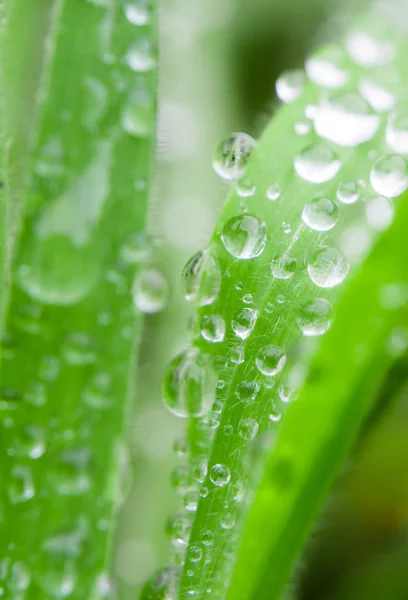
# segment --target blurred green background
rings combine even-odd
[[[169,559],[170,551],[165,535],[166,519],[177,510],[178,500],[170,485],[170,474],[178,460],[172,449],[174,441],[180,438],[183,424],[166,412],[161,399],[161,378],[166,363],[184,345],[188,332],[189,309],[181,296],[179,281],[181,269],[188,258],[206,244],[228,189],[212,172],[211,161],[213,149],[218,140],[232,131],[245,131],[257,136],[278,106],[274,89],[276,78],[284,69],[301,66],[310,48],[327,38],[334,39],[341,26],[362,3],[324,0],[160,0],[160,112],[157,174],[149,221],[150,234],[157,240],[157,262],[172,284],[172,298],[163,313],[146,317],[138,377],[138,393],[128,431],[129,463],[126,467],[124,498],[119,517],[114,569],[121,598],[134,600],[144,581]],[[381,406],[367,425],[334,490],[298,566],[293,587],[288,590],[288,597],[302,600],[408,600],[408,476],[408,387],[395,392],[391,373],[388,387],[381,391]],[[405,375],[404,364],[397,375],[398,383]]]

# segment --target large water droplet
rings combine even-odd
[[[296,261],[293,257],[286,253],[272,260],[271,265],[271,272],[274,277],[278,279],[288,279],[293,276],[296,269]]]
[[[302,213],[302,219],[307,226],[316,231],[329,231],[337,224],[339,210],[337,204],[328,198],[322,197],[321,198],[317,198],[306,204]]]
[[[370,183],[376,193],[391,198],[398,196],[404,192],[408,186],[408,167],[407,162],[402,156],[396,155],[387,155],[378,159],[371,169],[370,176]]]
[[[303,306],[299,313],[297,321],[304,336],[316,336],[324,334],[330,327],[332,323],[332,308],[328,300],[321,298],[316,298]]]
[[[374,196],[366,202],[365,207],[366,218],[371,228],[380,231],[387,229],[391,225],[394,214],[394,207],[392,202],[389,198],[382,196]]]
[[[224,340],[225,332],[226,328],[224,319],[219,315],[203,315],[200,320],[200,332],[202,337],[207,341],[214,343],[222,342]]]
[[[238,337],[244,340],[248,337],[254,328],[257,319],[258,313],[257,309],[248,308],[244,308],[236,314],[232,320],[231,325],[234,332]]]
[[[231,474],[229,469],[226,465],[220,464],[215,464],[210,470],[209,476],[212,483],[218,487],[222,487],[228,484],[231,478]]]
[[[255,147],[256,143],[252,137],[245,133],[234,133],[229,137],[224,139],[217,145],[213,161],[213,167],[216,173],[225,180],[232,180],[239,179],[243,174],[246,168],[249,159]]]
[[[379,115],[375,113],[366,100],[362,98],[359,94],[350,91],[339,95],[336,95],[325,101],[318,107],[314,121],[316,131],[320,136],[336,143],[342,146],[349,147],[355,146],[366,142],[372,138],[378,129],[380,122]]]
[[[208,411],[215,397],[215,391],[216,379],[210,362],[210,358],[205,354],[199,352],[196,348],[192,348],[177,356],[173,359],[168,367],[164,378],[163,385],[164,400],[166,405],[170,412],[180,417],[197,417],[204,416]]]
[[[286,363],[286,355],[282,348],[276,345],[270,344],[261,349],[258,353],[256,359],[256,365],[261,374],[269,377],[275,376],[282,371]]]
[[[291,103],[299,97],[303,90],[305,83],[305,75],[302,69],[296,69],[294,70],[289,70],[282,73],[276,82],[276,91],[280,100],[285,103]]]
[[[311,279],[318,287],[329,288],[339,285],[344,280],[348,273],[350,267],[342,253],[335,248],[327,247],[323,247],[315,253],[312,263],[308,265],[307,269]]]
[[[196,302],[201,306],[212,304],[218,295],[221,285],[221,272],[219,264],[216,258],[212,256],[208,250],[201,250],[194,255],[187,263],[184,268],[182,274],[182,281],[184,297],[190,302]]]
[[[313,183],[323,183],[329,181],[337,174],[341,167],[341,161],[332,149],[322,144],[315,144],[305,148],[295,157],[294,166],[297,173],[300,177],[306,181]]]
[[[348,72],[345,67],[346,63],[346,59],[341,48],[336,46],[324,46],[307,59],[305,65],[306,71],[310,79],[315,83],[320,86],[328,88],[337,88],[346,84],[349,78]]]
[[[148,268],[141,271],[136,278],[132,289],[134,304],[139,310],[145,313],[155,313],[164,309],[169,299],[170,289],[168,281],[160,271],[152,268]]]
[[[221,237],[224,247],[230,254],[236,258],[248,260],[257,257],[263,252],[266,242],[266,224],[261,220],[249,215],[239,215],[230,219],[224,226]]]

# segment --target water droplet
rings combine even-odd
[[[244,346],[242,345],[237,345],[230,349],[230,361],[235,364],[241,364],[244,362],[245,358]]]
[[[226,327],[224,319],[219,315],[203,315],[200,320],[200,332],[202,337],[207,341],[214,343],[222,342],[224,340],[225,332]]]
[[[62,350],[63,358],[72,365],[82,366],[94,363],[96,359],[96,354],[94,344],[92,338],[87,333],[79,332],[72,332],[67,336]]]
[[[10,570],[8,581],[8,587],[10,591],[15,592],[21,592],[26,590],[29,588],[31,581],[31,577],[28,569],[26,565],[22,562],[16,562],[11,565]],[[23,600],[23,596],[17,596],[12,595],[12,600]]]
[[[402,156],[396,155],[387,155],[378,159],[371,169],[370,176],[370,181],[374,191],[381,195],[391,198],[398,196],[404,192],[408,186],[408,167],[407,162]]]
[[[318,231],[329,231],[337,224],[339,210],[337,204],[328,198],[324,197],[320,197],[313,200],[305,205],[302,214],[302,219],[305,224],[312,229]]]
[[[111,388],[111,378],[109,374],[101,372],[94,375],[88,385],[83,389],[82,398],[86,405],[93,409],[104,410],[112,406],[112,399],[110,394]]]
[[[11,476],[8,485],[8,495],[11,503],[14,504],[28,501],[34,497],[35,491],[31,471],[29,467],[24,465],[13,465],[11,472]]]
[[[366,77],[362,77],[359,81],[359,89],[360,93],[371,105],[377,112],[386,112],[392,109],[395,104],[395,95],[388,89],[374,79]]]
[[[212,256],[208,250],[201,250],[194,255],[187,263],[184,268],[182,274],[182,279],[183,291],[185,299],[190,302],[197,302],[200,306],[209,305],[217,298],[221,285],[221,272],[219,264],[216,258]]]
[[[171,539],[172,545],[178,548],[186,548],[187,546],[191,530],[191,521],[187,518],[181,515],[175,515],[168,520],[166,527],[166,532],[167,536]]]
[[[226,465],[220,464],[215,464],[210,470],[210,474],[209,476],[212,483],[218,487],[222,487],[228,484],[231,478],[231,474],[229,469]]]
[[[323,247],[315,253],[312,263],[308,265],[307,269],[311,279],[318,287],[329,288],[339,285],[344,280],[348,273],[350,267],[342,253],[335,248],[327,247]]]
[[[121,117],[121,124],[125,132],[132,136],[139,138],[145,138],[149,136],[154,128],[155,120],[155,105],[154,100],[151,94],[148,90],[144,89],[135,88],[131,93],[123,109]]]
[[[285,103],[290,103],[297,99],[301,94],[304,88],[305,82],[305,75],[302,69],[297,69],[293,70],[289,70],[282,73],[276,81],[276,91],[279,99]]]
[[[139,38],[132,46],[126,56],[126,62],[133,71],[140,73],[150,71],[156,66],[151,39],[146,37],[147,38]]]
[[[322,144],[315,144],[305,148],[295,157],[294,166],[297,173],[303,180],[313,183],[323,183],[329,181],[337,174],[341,167],[341,162],[335,152],[330,148]]]
[[[300,121],[295,123],[294,128],[296,134],[301,135],[306,135],[311,132],[311,127],[309,122]]]
[[[35,460],[39,458],[44,454],[46,449],[45,440],[45,433],[42,427],[35,425],[30,425],[23,429],[22,433],[14,442],[8,453],[13,456],[26,457]]]
[[[270,344],[261,349],[258,353],[256,359],[256,365],[259,371],[264,375],[269,377],[274,376],[281,372],[286,363],[286,356],[284,351],[278,346]]]
[[[140,600],[175,600],[175,593],[178,587],[179,573],[178,569],[173,567],[165,567],[153,575],[144,585],[140,596]]]
[[[280,186],[278,183],[274,183],[267,188],[266,194],[269,200],[274,201],[278,200],[280,196],[281,192]]]
[[[347,83],[349,76],[345,68],[346,62],[346,58],[341,48],[333,45],[334,46],[326,46],[322,47],[306,60],[305,66],[306,72],[310,79],[315,83],[320,86],[328,88],[337,88],[343,86]]]
[[[225,249],[233,256],[239,259],[251,259],[257,257],[263,252],[266,242],[266,226],[264,222],[250,215],[239,215],[232,218],[224,225],[221,237]]]
[[[260,387],[259,383],[255,381],[243,381],[238,384],[236,388],[236,394],[237,398],[241,401],[247,402],[251,402],[255,399],[258,394]]]
[[[198,546],[194,545],[189,547],[188,552],[188,558],[190,562],[195,563],[199,562],[202,558],[202,549]]]
[[[347,51],[354,62],[360,66],[367,67],[373,67],[386,64],[394,58],[395,52],[394,47],[390,44],[374,37],[368,33],[361,31],[357,31],[350,34],[347,39],[346,42]]]
[[[166,405],[170,412],[180,417],[197,417],[204,416],[208,411],[211,405],[214,400],[216,381],[209,357],[205,354],[199,352],[196,348],[192,348],[175,357],[168,367],[164,378],[163,385],[164,400]]]
[[[281,418],[282,414],[274,410],[272,410],[269,415],[269,417],[270,421],[275,422],[279,422]]]
[[[237,192],[239,196],[244,198],[253,196],[256,190],[256,187],[252,180],[251,180],[247,178],[243,178],[238,181],[237,186]]]
[[[386,141],[389,147],[395,151],[402,154],[408,154],[408,112],[401,110],[392,114],[389,118],[386,130]]]
[[[120,250],[120,258],[128,265],[135,265],[147,262],[152,259],[153,253],[153,245],[151,240],[145,233],[137,232],[128,237]]]
[[[192,469],[189,464],[182,464],[184,465],[179,465],[172,471],[170,480],[171,482],[171,486],[177,490],[182,495],[191,489],[194,488],[195,484],[193,476]]]
[[[164,309],[168,302],[170,291],[170,287],[168,282],[164,275],[157,269],[150,268],[142,270],[134,281],[132,290],[134,305],[141,311],[149,314],[159,312]]]
[[[346,204],[352,204],[356,202],[359,198],[358,185],[354,182],[348,181],[350,182],[340,182],[337,189],[337,198],[341,203]]]
[[[233,180],[238,179],[243,175],[250,157],[255,147],[256,143],[252,137],[244,133],[234,133],[229,137],[224,139],[217,145],[213,161],[213,167],[216,173],[222,178],[226,180]]]
[[[394,207],[392,202],[390,199],[383,196],[374,196],[365,203],[365,212],[368,223],[374,230],[382,231],[388,228],[392,222],[394,214]]]
[[[211,530],[207,529],[202,532],[201,537],[201,542],[204,546],[208,547],[213,545],[214,541],[214,534]]]
[[[324,138],[346,147],[352,147],[366,142],[372,138],[376,132],[380,123],[380,119],[379,115],[375,113],[367,101],[358,94],[354,92],[350,91],[332,96],[329,100],[324,100],[318,108],[315,118],[314,123],[317,134]]]
[[[318,336],[324,334],[330,327],[332,323],[332,308],[328,300],[321,298],[316,298],[304,305],[300,311],[297,321],[304,336]]]
[[[124,9],[126,17],[131,24],[139,26],[145,26],[149,21],[149,13],[147,3],[147,1],[138,0],[137,2],[130,2],[125,5]]]
[[[243,340],[247,338],[253,330],[258,316],[258,311],[254,309],[250,308],[244,308],[237,313],[231,323],[231,327],[236,335]]]
[[[243,439],[247,441],[254,439],[257,434],[259,427],[258,422],[253,419],[241,419],[238,429],[238,435]]]
[[[271,265],[271,270],[272,274],[275,278],[282,279],[288,279],[293,276],[296,269],[296,260],[291,256],[285,253],[282,255],[272,260]]]

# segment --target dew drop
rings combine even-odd
[[[303,180],[313,183],[323,183],[329,181],[337,174],[341,167],[341,162],[335,152],[330,148],[322,144],[315,144],[305,148],[295,157],[294,166],[297,173]]]
[[[8,495],[11,503],[14,504],[25,502],[33,498],[35,493],[34,485],[30,468],[24,465],[13,465],[11,472],[11,476],[8,485]]]
[[[159,312],[164,309],[168,301],[170,293],[170,287],[168,282],[164,275],[158,269],[148,268],[141,271],[135,279],[132,290],[134,306],[142,312],[150,314]]]
[[[195,563],[199,563],[202,558],[202,550],[199,546],[195,545],[189,547],[188,552],[188,558],[190,562]]]
[[[332,308],[328,300],[321,298],[316,298],[304,305],[300,311],[297,321],[304,336],[318,336],[324,334],[330,327],[332,323]]]
[[[139,600],[174,600],[175,596],[175,592],[178,586],[179,572],[177,568],[173,567],[165,567],[153,575],[143,586]]]
[[[329,231],[337,224],[339,211],[337,204],[330,199],[325,197],[320,197],[313,200],[305,205],[302,214],[302,219],[305,224],[312,229],[318,231]]]
[[[245,361],[245,357],[244,346],[242,345],[239,345],[232,347],[230,351],[230,361],[235,364],[241,364]]]
[[[401,154],[408,154],[408,112],[400,110],[391,115],[388,121],[386,131],[386,141],[388,146],[393,150]]]
[[[285,103],[290,103],[297,99],[301,94],[304,88],[305,82],[305,75],[302,69],[297,69],[293,70],[289,70],[282,73],[276,81],[276,91],[279,99]]]
[[[218,343],[223,341],[225,336],[225,330],[226,328],[224,319],[219,315],[204,315],[200,320],[200,331],[201,335],[206,341],[214,343]]]
[[[368,33],[361,31],[357,31],[350,34],[347,39],[346,42],[347,51],[354,62],[359,65],[365,67],[373,67],[386,64],[392,60],[395,54],[394,47],[390,44],[377,39]]]
[[[133,71],[140,73],[150,71],[155,67],[156,63],[153,52],[152,44],[150,38],[139,38],[132,46],[126,56],[126,62]]]
[[[143,0],[139,0],[136,2],[130,2],[125,5],[124,9],[126,17],[131,24],[139,26],[145,26],[149,21],[149,13],[147,3]]]
[[[365,212],[368,224],[373,229],[379,231],[385,230],[391,225],[394,214],[394,207],[392,202],[389,198],[382,196],[374,196],[365,203]]]
[[[346,204],[352,204],[356,202],[359,198],[358,186],[355,182],[347,181],[345,182],[340,182],[337,189],[337,198],[341,203]]]
[[[256,365],[259,371],[264,375],[269,377],[274,376],[281,372],[286,363],[286,356],[284,351],[278,346],[270,344],[261,349],[258,353],[256,359]]]
[[[253,419],[241,419],[238,429],[238,435],[243,439],[247,441],[251,440],[255,438],[259,429],[258,422]]]
[[[267,188],[266,194],[269,200],[274,201],[278,200],[281,194],[281,191],[280,186],[278,183],[274,183]]]
[[[81,366],[94,363],[96,359],[96,354],[94,344],[92,338],[87,333],[81,332],[72,332],[67,337],[62,349],[63,359],[72,365]]]
[[[296,134],[301,135],[306,135],[310,132],[311,128],[310,123],[302,121],[300,121],[295,123],[294,128]]]
[[[224,226],[221,237],[225,249],[235,258],[248,260],[257,257],[263,252],[266,242],[266,226],[264,222],[250,215],[239,215],[230,219]]]
[[[375,192],[383,196],[390,198],[398,196],[404,192],[408,186],[408,167],[407,162],[402,156],[396,155],[387,155],[378,159],[371,169],[370,176],[371,185]]]
[[[152,97],[148,90],[144,89],[134,89],[123,108],[121,116],[121,124],[125,132],[132,136],[139,138],[145,138],[149,136],[154,128],[154,115],[155,105]]]
[[[293,276],[296,269],[296,261],[293,257],[286,253],[272,260],[271,265],[271,272],[274,277],[278,279],[288,279]]]
[[[205,354],[199,352],[196,348],[192,348],[175,357],[171,362],[167,369],[163,383],[164,402],[169,411],[179,417],[197,417],[204,416],[208,411],[214,399],[216,381],[209,357]]]
[[[221,272],[219,264],[216,258],[210,254],[209,250],[201,250],[194,255],[186,264],[182,272],[182,284],[184,297],[187,301],[197,303],[202,306],[211,304],[217,298],[221,285]]]
[[[338,285],[343,282],[349,271],[350,266],[341,252],[335,248],[329,247],[323,247],[316,252],[313,259],[313,262],[307,266],[308,273],[312,281],[318,286],[324,288],[330,288]]]
[[[332,88],[337,88],[345,85],[349,79],[349,75],[345,69],[346,59],[341,48],[334,46],[324,46],[318,50],[306,60],[305,68],[307,74],[312,81],[321,87]]]
[[[210,480],[214,485],[218,487],[222,487],[228,484],[231,478],[231,474],[229,468],[222,464],[215,464],[210,470],[210,475],[209,473]]]
[[[243,178],[238,181],[237,186],[237,192],[240,197],[244,198],[253,196],[256,190],[256,187],[252,180],[251,180],[247,178]]]
[[[366,142],[372,138],[376,132],[380,123],[380,119],[379,115],[375,113],[366,100],[356,93],[348,91],[332,97],[319,105],[314,121],[315,129],[318,135],[342,146],[349,147],[355,146]]]
[[[167,536],[171,539],[172,545],[177,548],[185,548],[187,547],[190,534],[191,530],[191,521],[187,518],[181,515],[175,515],[168,520],[166,527],[166,532]]]
[[[243,175],[250,157],[255,147],[256,143],[252,137],[245,133],[234,133],[229,137],[224,139],[217,145],[213,161],[213,167],[215,171],[222,179],[230,181],[238,179]]]
[[[395,104],[395,95],[374,79],[366,77],[362,77],[359,81],[359,92],[371,105],[377,112],[386,112],[392,109]]]
[[[255,399],[259,392],[260,387],[258,382],[253,381],[242,381],[237,385],[236,390],[236,395],[239,400],[245,402],[251,402]]]
[[[244,308],[236,314],[231,323],[231,327],[236,335],[243,340],[244,340],[250,335],[253,330],[258,316],[258,312],[256,309],[248,308]]]

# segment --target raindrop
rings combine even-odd
[[[258,313],[257,309],[248,308],[244,308],[236,314],[231,323],[231,327],[236,335],[243,340],[247,338],[253,330],[257,319]]]
[[[337,174],[341,167],[341,161],[332,149],[322,144],[315,144],[305,148],[295,157],[294,166],[297,173],[303,180],[313,183],[323,183],[329,181]]]
[[[387,229],[391,225],[394,214],[394,207],[392,202],[389,198],[382,196],[374,196],[365,203],[365,212],[368,223],[372,229],[380,231]]]
[[[396,155],[387,155],[378,159],[371,169],[370,176],[370,181],[374,191],[381,195],[391,198],[398,196],[404,192],[408,186],[408,167],[407,162],[402,156]]]
[[[274,376],[281,372],[285,365],[286,361],[286,356],[284,351],[278,346],[270,344],[271,345],[266,346],[259,351],[256,358],[256,365],[259,371],[264,375],[269,377]]]
[[[346,147],[352,147],[366,142],[372,138],[378,129],[380,122],[380,117],[373,110],[365,99],[355,92],[348,91],[332,97],[319,105],[315,118],[314,123],[317,134],[324,138]]]
[[[229,468],[222,464],[215,464],[210,470],[210,479],[213,484],[218,487],[222,487],[228,484],[231,478],[231,474]]]
[[[190,302],[195,302],[202,306],[211,304],[217,298],[221,285],[221,272],[219,264],[216,258],[210,254],[209,250],[201,250],[194,255],[187,263],[182,272],[182,279],[183,293],[186,300]]]
[[[247,441],[254,439],[257,434],[259,427],[258,422],[253,419],[243,419],[240,423],[238,429],[238,435],[243,439]]]
[[[276,81],[276,91],[279,99],[285,103],[290,103],[297,99],[301,94],[304,88],[305,82],[305,75],[302,69],[297,69],[293,70],[289,70],[282,73]]]
[[[195,348],[191,348],[175,357],[171,362],[167,369],[163,383],[164,402],[169,411],[179,417],[197,417],[204,416],[208,411],[211,405],[214,400],[216,380],[208,355],[201,353]]]
[[[170,287],[168,282],[164,275],[157,269],[149,268],[141,271],[135,279],[132,290],[134,305],[141,311],[145,313],[156,313],[164,309],[168,301],[170,293]]]
[[[255,147],[256,143],[252,137],[244,133],[234,133],[229,137],[222,140],[216,148],[213,163],[213,167],[216,173],[222,178],[226,180],[233,180],[238,179],[243,175],[250,157]]]
[[[266,226],[264,222],[250,215],[239,215],[232,218],[224,225],[221,237],[224,247],[230,254],[236,258],[245,260],[257,257],[263,252],[266,242]]]
[[[313,200],[305,205],[302,214],[302,219],[305,224],[312,229],[318,231],[329,231],[337,224],[339,210],[337,204],[330,199],[325,197],[320,197]]]
[[[347,181],[345,182],[340,182],[337,189],[337,198],[341,203],[346,204],[352,204],[356,202],[359,198],[358,186],[355,182]]]
[[[216,315],[205,315],[201,317],[200,322],[200,332],[202,337],[207,341],[214,343],[223,342],[225,335],[225,330],[226,328],[224,319],[220,315],[214,314]]]
[[[304,336],[318,336],[324,334],[330,327],[332,323],[332,308],[328,300],[321,298],[316,298],[303,306],[300,311],[297,321]]]
[[[329,247],[322,247],[315,254],[312,263],[307,266],[308,273],[312,281],[318,286],[324,288],[330,288],[339,285],[344,280],[348,273],[350,266],[341,252],[335,248]]]

